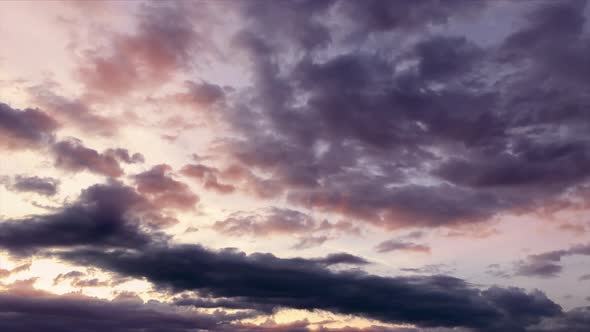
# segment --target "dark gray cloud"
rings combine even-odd
[[[24,110],[14,109],[5,103],[0,103],[0,137],[1,141],[0,146],[9,150],[39,147],[53,140],[54,131],[58,128],[58,123],[51,117],[45,113],[37,109],[32,109],[28,108]]]
[[[476,64],[484,54],[484,50],[468,40],[464,37],[457,37],[435,36],[435,37],[419,42],[415,47],[413,56],[420,59],[417,69],[422,78],[429,81],[440,81],[448,78],[452,78],[463,73],[469,73],[475,68],[471,67]]]
[[[330,254],[324,258],[314,259],[315,262],[322,265],[328,266],[341,264],[352,265],[363,265],[370,264],[370,262],[363,258],[349,254],[345,253],[338,253],[336,254]]]
[[[33,216],[14,220],[5,220],[0,223],[0,247],[17,254],[30,254],[46,248],[55,248],[76,246],[135,247],[140,247],[152,242],[157,239],[163,240],[163,235],[159,233],[149,234],[144,231],[145,225],[141,224],[141,219],[132,215],[135,210],[139,212],[144,209],[145,199],[130,188],[117,183],[105,185],[95,185],[83,191],[79,200],[71,205],[54,214]]]
[[[238,301],[220,300],[192,300],[185,298],[176,298],[174,305],[155,301],[144,303],[137,296],[121,294],[112,301],[96,299],[78,294],[56,295],[33,289],[25,282],[11,285],[0,293],[0,329],[18,332],[47,331],[71,332],[78,331],[98,332],[107,329],[114,332],[157,331],[183,332],[196,331],[235,331],[250,332],[257,331],[308,332],[312,330],[310,322],[304,320],[286,324],[278,324],[269,320],[261,325],[236,323],[237,319],[253,317],[259,313],[249,310],[242,310],[231,314],[224,311],[216,311],[210,314],[199,313],[181,308],[185,306],[195,306],[199,308],[223,308],[244,309]],[[545,320],[530,330],[535,332],[546,331],[584,331],[588,324],[587,308],[577,308],[556,317]],[[532,306],[525,309],[519,308],[517,315],[522,318],[531,315],[551,312],[551,305],[545,307],[543,297],[532,294],[526,299],[519,299],[519,291],[515,289],[508,292],[501,292],[494,289],[495,294],[489,296],[497,303],[502,303],[507,307],[520,304],[521,300]],[[324,328],[320,331],[333,332],[426,332],[467,331],[467,329],[423,328],[391,328],[375,325],[367,328]],[[523,331],[519,327],[507,326],[503,331]]]
[[[278,258],[270,254],[255,254],[249,255],[233,250],[214,252],[196,245],[167,246],[156,246],[145,248],[140,251],[118,250],[110,251],[87,249],[59,253],[61,258],[83,265],[91,265],[132,277],[145,278],[157,285],[177,291],[196,291],[207,296],[243,299],[253,304],[304,309],[322,309],[344,314],[353,314],[388,322],[404,322],[417,324],[421,326],[465,326],[500,331],[502,326],[525,326],[543,317],[559,314],[561,309],[539,292],[529,294],[517,289],[492,289],[482,292],[471,287],[462,280],[446,276],[392,278],[375,276],[356,271],[332,272],[314,260]],[[516,303],[533,307],[512,312]]]
[[[146,200],[131,188],[115,183],[107,185],[96,185],[85,190],[77,202],[52,215],[36,216],[21,220],[10,220],[0,223],[0,246],[17,255],[34,253],[53,256],[81,266],[100,268],[127,278],[143,278],[151,282],[158,288],[178,292],[194,291],[205,297],[224,298],[250,303],[252,309],[262,308],[266,312],[284,307],[310,310],[319,309],[371,318],[387,322],[406,322],[428,327],[471,327],[483,330],[500,331],[508,325],[515,332],[537,322],[540,318],[560,314],[560,308],[538,291],[529,294],[519,289],[491,288],[483,292],[460,279],[446,276],[382,277],[368,274],[357,269],[334,271],[329,268],[335,265],[364,265],[368,263],[365,259],[345,253],[334,254],[321,258],[279,258],[271,254],[257,253],[247,255],[234,249],[213,251],[197,245],[171,245],[163,234],[148,229],[140,217]],[[73,281],[79,287],[91,287],[108,285],[102,279],[73,277]]]
[[[136,153],[130,156],[128,151],[122,148],[110,149],[102,153],[84,146],[81,140],[74,138],[69,138],[56,142],[54,133],[59,127],[58,122],[45,113],[37,109],[29,109],[21,110],[13,109],[7,105],[0,103],[0,137],[2,141],[1,146],[9,150],[29,148],[48,148],[55,159],[55,166],[67,170],[77,172],[85,170],[110,177],[117,177],[124,174],[117,160],[128,163],[143,161],[143,155]]]
[[[44,331],[51,332],[98,332],[106,330],[117,332],[135,332],[139,331],[152,332],[185,332],[208,331],[227,332],[231,331],[246,332],[306,332],[317,331],[311,322],[304,320],[281,324],[269,319],[261,324],[239,323],[239,319],[255,317],[259,313],[244,309],[234,313],[217,310],[209,314],[201,313],[183,308],[185,306],[194,306],[198,308],[223,308],[243,309],[238,303],[221,300],[210,301],[205,299],[189,302],[182,298],[177,299],[173,304],[154,301],[144,302],[134,294],[122,293],[110,301],[74,294],[57,295],[33,289],[25,281],[8,288],[0,293],[0,328],[7,331],[22,332]],[[339,328],[320,328],[321,332],[434,332],[467,331],[462,329],[428,328],[392,328],[376,325],[364,328],[345,327]]]
[[[530,329],[531,332],[582,332],[587,331],[590,326],[590,307],[585,307],[575,308],[557,317],[543,320],[541,323]]]
[[[217,330],[221,331],[227,322],[245,315],[217,312],[210,315],[181,310],[177,307],[153,301],[148,303],[118,299],[111,301],[97,299],[76,294],[59,296],[22,286],[0,291],[0,329],[7,331],[22,332],[44,331],[49,332],[77,332],[81,331],[94,332],[104,331],[123,332],[135,332],[139,331],[152,332],[167,331],[171,332],[208,331]]]
[[[529,294],[523,293],[521,289],[515,288],[510,288],[504,289],[496,287],[492,287],[482,293],[503,312],[504,319],[495,329],[503,331],[524,331],[523,326],[528,326],[533,325],[539,322],[541,317],[549,317],[561,315],[561,308],[550,300],[541,292],[537,290],[533,291]]]

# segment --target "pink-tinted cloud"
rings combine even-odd
[[[169,208],[183,210],[193,209],[199,201],[199,197],[191,191],[187,184],[175,180],[172,176],[172,167],[166,164],[161,164],[153,167],[150,170],[134,175],[133,178],[137,186],[137,190],[142,194],[150,198],[153,205],[163,208]]]
[[[184,166],[179,172],[188,177],[194,178],[200,181],[205,189],[212,190],[221,194],[227,194],[235,192],[235,187],[233,185],[221,183],[219,182],[218,177],[220,173],[218,169],[210,167],[200,164],[190,164]]]
[[[86,93],[92,98],[103,98],[124,96],[142,88],[157,86],[164,83],[172,78],[178,70],[185,69],[189,67],[194,56],[191,51],[202,52],[206,50],[196,48],[203,45],[204,39],[195,29],[193,25],[194,21],[190,15],[190,4],[179,2],[177,3],[155,3],[142,7],[137,17],[139,22],[134,33],[121,33],[113,35],[110,46],[105,50],[91,50],[86,52],[84,61],[78,71],[79,76],[86,88]]]
[[[451,237],[462,237],[479,239],[483,239],[498,235],[501,233],[498,229],[484,225],[467,225],[468,227],[463,226],[449,231],[446,234],[446,236]]]
[[[588,232],[588,228],[584,225],[580,224],[568,223],[563,223],[558,226],[559,230],[570,232],[576,235],[582,235]]]
[[[83,101],[78,99],[70,99],[56,94],[47,86],[40,85],[28,89],[35,103],[55,116],[63,122],[79,128],[86,132],[107,136],[111,136],[116,134],[120,125],[114,118],[99,114]]]
[[[256,197],[264,199],[268,199],[279,196],[284,192],[284,187],[278,182],[272,179],[265,179],[255,174],[247,168],[243,166],[235,164],[233,164],[221,171],[221,178],[230,181],[234,186],[239,186],[240,190]]]

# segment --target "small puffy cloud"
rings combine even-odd
[[[538,254],[530,255],[524,260],[515,263],[516,275],[534,277],[550,278],[557,277],[562,270],[561,259],[568,256],[579,255],[590,256],[590,245],[576,245],[568,249],[551,251]]]
[[[154,205],[162,208],[166,208],[182,210],[189,210],[194,208],[199,201],[199,197],[190,190],[189,186],[184,183],[174,179],[172,173],[172,167],[166,164],[159,164],[144,172],[132,176],[137,187],[138,192],[149,198]]]
[[[46,196],[53,196],[57,194],[60,182],[58,179],[47,177],[30,176],[22,175],[17,175],[11,178],[3,178],[0,182],[4,184],[11,190],[17,192],[30,192]]]
[[[426,245],[409,242],[394,240],[388,240],[378,244],[375,248],[376,251],[380,253],[384,253],[396,251],[412,252],[423,253],[430,253],[430,247]]]
[[[51,150],[55,157],[55,163],[56,167],[75,172],[88,171],[110,177],[118,177],[124,174],[123,170],[114,156],[107,153],[100,153],[93,149],[85,147],[81,141],[77,139],[72,138],[60,141],[51,146]]]

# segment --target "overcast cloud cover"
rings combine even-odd
[[[466,0],[421,0],[77,1],[5,1],[0,3],[0,192],[0,330],[22,332],[45,331],[181,332],[198,331],[449,332],[571,332],[590,331],[590,4],[585,0],[492,1]]]

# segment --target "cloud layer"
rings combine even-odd
[[[583,238],[590,229],[587,218],[590,208],[590,4],[584,0],[541,1],[399,0],[324,0],[215,2],[145,2],[49,3],[8,2],[0,4],[0,34],[4,43],[0,55],[0,190],[0,329],[15,331],[167,331],[498,332],[587,331],[590,324],[586,297],[573,282],[583,285],[590,277],[581,267],[590,256],[590,248]]]

